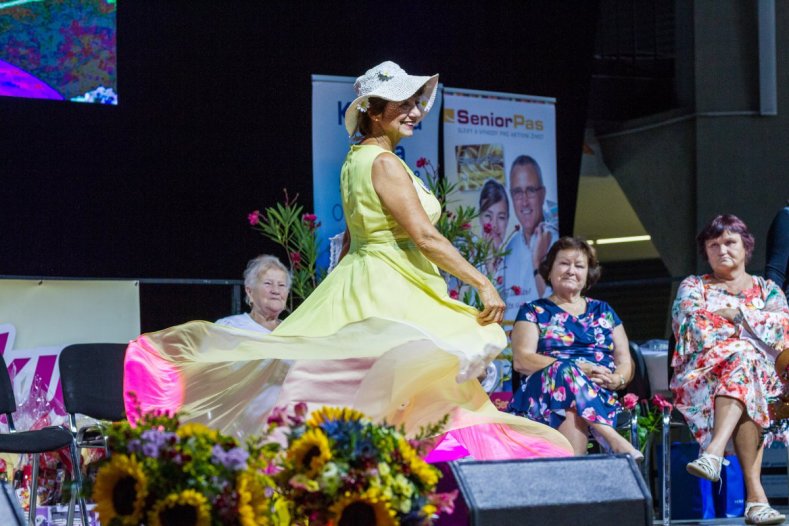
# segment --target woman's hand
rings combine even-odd
[[[599,368],[605,370],[592,373],[591,378],[593,382],[609,390],[616,390],[624,387],[623,381],[624,377],[617,373],[611,371],[606,368]]]
[[[484,306],[483,310],[477,315],[477,320],[480,325],[487,325],[491,323],[501,323],[504,314],[505,304],[495,287],[488,281],[478,289],[479,296]]]
[[[611,371],[606,367],[597,365],[584,361],[579,361],[575,364],[581,371],[589,377],[592,382],[605,388],[611,390],[619,389],[622,385],[622,376],[619,374]]]
[[[604,367],[593,364],[584,360],[579,360],[574,363],[582,372],[591,378],[596,374],[608,371],[608,369]]]

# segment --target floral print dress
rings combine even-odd
[[[789,311],[785,297],[778,286],[759,277],[754,277],[752,286],[738,294],[732,294],[722,288],[710,285],[711,275],[688,277],[681,283],[672,310],[673,330],[677,343],[672,362],[674,373],[670,386],[673,392],[677,409],[683,414],[695,439],[704,450],[711,440],[714,418],[714,400],[716,396],[728,396],[741,401],[751,419],[762,428],[769,427],[768,405],[782,394],[783,386],[774,366],[775,357],[789,344]],[[714,312],[724,308],[738,309],[743,316],[744,322],[740,328]],[[785,437],[768,437],[768,441],[777,438],[785,441]]]
[[[509,407],[509,411],[556,428],[564,421],[567,410],[573,410],[588,422],[612,425],[617,412],[622,409],[614,392],[597,385],[578,367],[577,362],[584,361],[616,370],[613,358],[614,346],[612,337],[614,328],[621,324],[619,317],[606,302],[588,298],[586,312],[576,317],[559,307],[547,298],[542,298],[522,306],[516,320],[537,324],[539,331],[538,354],[555,358],[555,362],[523,379]]]

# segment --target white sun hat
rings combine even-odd
[[[431,76],[417,76],[409,75],[398,65],[391,61],[386,61],[368,70],[364,75],[357,78],[354,84],[357,98],[351,102],[345,113],[345,127],[351,137],[357,132],[358,126],[359,113],[367,111],[369,97],[377,97],[389,101],[403,101],[414,95],[420,88],[425,87],[420,102],[423,113],[427,113],[434,103],[438,81],[438,74]]]

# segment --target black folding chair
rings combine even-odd
[[[626,388],[624,393],[631,393],[635,394],[642,399],[650,399],[652,392],[646,362],[638,344],[630,340],[629,345],[631,358],[634,368],[634,374],[633,378]]]
[[[127,344],[107,343],[71,344],[61,352],[59,359],[59,368],[65,409],[69,414],[71,444],[75,451],[82,448],[104,448],[108,455],[106,428],[101,423],[77,428],[76,415],[79,413],[98,420],[116,422],[126,419],[123,391],[123,379],[124,361]],[[67,526],[73,525],[74,508],[76,504],[73,493],[67,516]],[[84,496],[78,495],[82,516],[86,517],[87,510]]]
[[[16,402],[12,382],[4,358],[0,354],[0,412],[6,415],[9,433],[0,433],[0,452],[24,454],[33,454],[32,478],[30,492],[28,523],[31,526],[35,524],[37,500],[39,469],[39,456],[42,453],[55,451],[68,446],[72,464],[72,480],[78,489],[81,481],[76,447],[74,446],[71,433],[63,427],[59,426],[46,427],[39,430],[15,431],[12,414],[16,411]],[[88,516],[83,513],[83,518]],[[82,522],[87,524],[86,519]]]

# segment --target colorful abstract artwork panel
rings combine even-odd
[[[118,105],[116,50],[116,0],[0,0],[0,96],[63,100]]]

